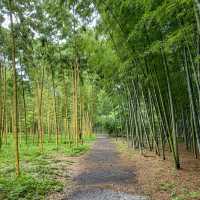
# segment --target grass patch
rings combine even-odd
[[[178,195],[174,195],[171,200],[199,200],[200,198],[200,191],[186,191],[182,194]]]
[[[87,143],[88,142],[92,142],[96,140],[96,135],[92,135],[90,136],[85,136],[83,137],[83,141]]]
[[[10,136],[8,139],[8,144],[4,144],[0,152],[0,200],[40,200],[45,199],[49,192],[62,191],[64,185],[60,178],[67,178],[68,176],[66,168],[74,162],[67,160],[59,160],[58,157],[59,155],[64,156],[78,156],[83,154],[88,151],[90,147],[90,143],[95,140],[95,137],[88,137],[84,138],[84,143],[77,146],[73,144],[71,145],[67,145],[67,142],[63,141],[59,143],[58,150],[55,141],[53,137],[51,142],[45,142],[44,146],[44,150],[42,153],[38,144],[33,144],[31,139],[28,141],[28,145],[25,144],[25,140],[21,138],[19,147],[20,153],[20,165],[21,173],[20,177],[16,178],[15,173],[15,169],[14,165],[15,161],[14,146],[13,138]],[[48,141],[47,139],[44,141]]]
[[[75,147],[65,149],[63,153],[69,156],[70,156],[74,157],[79,156],[85,153],[89,150],[89,145],[87,144],[82,144],[84,145],[73,146]]]
[[[22,200],[32,199],[37,200],[44,199],[46,194],[50,191],[61,191],[63,187],[62,183],[61,183],[57,181],[46,178],[38,179],[40,178],[35,178],[31,176],[26,175],[22,175],[18,178],[8,178],[10,179],[4,178],[0,178],[0,190],[2,195],[0,197],[3,199],[14,200],[18,200],[18,199]]]
[[[171,191],[177,186],[172,182],[164,182],[160,184],[160,190],[165,191]]]

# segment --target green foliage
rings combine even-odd
[[[164,191],[172,191],[175,187],[176,185],[172,182],[165,182],[160,184],[160,189]]]
[[[33,200],[40,199],[45,199],[45,196],[51,191],[61,191],[63,187],[63,186],[60,182],[46,178],[42,179],[43,178],[37,178],[30,176],[21,175],[20,177],[16,178],[0,178],[0,188],[1,194],[2,196],[0,198],[5,199],[11,200],[26,199],[35,199]],[[41,165],[40,168],[42,167]]]
[[[199,199],[200,196],[200,192],[198,191],[191,191],[187,189],[183,189],[181,192],[176,191],[176,185],[172,182],[164,182],[160,184],[160,188],[159,188],[160,190],[165,191],[171,194],[171,200],[192,200]]]
[[[21,164],[22,170],[22,174],[17,179],[15,176],[15,169],[13,165],[14,161],[14,155],[10,153],[13,152],[12,137],[9,137],[8,144],[3,146],[0,155],[0,199],[16,200],[21,199],[29,199],[36,200],[45,199],[47,195],[51,192],[58,192],[63,190],[64,184],[60,181],[58,176],[66,176],[65,179],[69,179],[68,175],[63,175],[67,172],[68,174],[68,166],[73,163],[69,160],[59,160],[57,155],[68,156],[79,156],[83,154],[88,151],[90,147],[90,143],[95,140],[95,136],[90,137],[88,136],[83,138],[83,145],[77,145],[67,146],[64,142],[60,144],[58,152],[56,148],[56,144],[52,142],[45,144],[45,148],[42,154],[39,149],[37,144],[32,144],[31,141],[28,141],[28,145],[25,144],[25,140],[26,139],[22,138],[20,146]],[[61,165],[66,167],[64,173]]]
[[[87,143],[90,142],[92,142],[96,140],[96,135],[92,135],[90,136],[85,136],[83,137],[83,141]]]
[[[63,151],[65,154],[73,157],[74,155],[74,157],[79,156],[83,154],[89,150],[89,146],[87,144],[83,144],[83,145],[74,146],[74,147],[66,149]]]
[[[198,191],[186,191],[182,194],[176,195],[173,196],[171,200],[196,200],[200,198],[200,192]]]

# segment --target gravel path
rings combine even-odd
[[[128,161],[123,159],[110,139],[106,136],[98,136],[97,140],[93,146],[91,150],[86,156],[82,158],[78,164],[74,174],[73,175],[76,186],[70,196],[65,198],[67,200],[147,200],[146,198],[136,195],[137,196],[132,195],[137,193],[138,189],[137,181],[135,176],[134,167],[130,165]]]

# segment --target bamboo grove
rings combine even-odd
[[[81,43],[83,39],[80,33],[80,29],[74,13],[69,13],[73,8],[73,4],[63,5],[63,13],[57,14],[58,10],[53,10],[56,4],[26,1],[9,1],[4,1],[0,3],[1,9],[1,19],[5,18],[9,26],[1,24],[0,35],[0,140],[0,149],[7,148],[7,144],[10,137],[14,137],[16,164],[16,175],[20,175],[20,146],[25,145],[29,146],[33,144],[37,145],[41,152],[45,152],[45,144],[50,142],[55,142],[58,150],[61,143],[65,143],[68,146],[78,145],[83,142],[83,137],[92,135],[94,104],[96,96],[93,83],[94,79],[87,71],[85,67],[87,61],[82,48]],[[58,37],[62,37],[62,42],[58,41]],[[60,19],[60,24],[54,24]],[[59,4],[57,9],[61,8]]]
[[[113,103],[117,111],[115,115],[118,129],[118,133],[126,137],[128,142],[132,147],[140,150],[141,154],[147,149],[156,153],[166,159],[165,150],[170,150],[176,168],[180,169],[180,155],[181,147],[185,143],[187,150],[193,152],[196,159],[200,151],[200,125],[199,116],[200,106],[199,69],[199,38],[200,34],[199,23],[200,12],[199,1],[186,0],[166,0],[144,1],[140,0],[128,1],[95,1],[95,5],[101,14],[104,27],[104,31],[109,37],[118,58],[121,66],[118,70],[118,75],[115,75],[115,81],[108,84],[114,84],[112,89],[107,91],[113,95]]]
[[[68,145],[75,145],[80,144],[84,135],[91,134],[94,127],[103,127],[116,136],[121,136],[127,139],[128,145],[140,150],[141,154],[147,149],[166,159],[166,151],[170,151],[176,168],[180,168],[180,155],[183,146],[197,158],[200,151],[200,84],[200,66],[199,62],[200,44],[200,4],[198,0],[103,0],[57,0],[53,1],[45,0],[40,1],[34,0],[29,1],[23,0],[1,0],[0,5],[0,124],[0,148],[6,148],[8,137],[14,137],[15,147],[17,176],[19,172],[19,147],[22,140],[28,145],[32,143],[37,144],[41,152],[45,151],[45,143],[54,141],[59,149],[59,143],[64,142]]]

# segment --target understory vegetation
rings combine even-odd
[[[10,153],[14,151],[12,143],[12,137],[9,137],[6,147],[2,148],[0,159],[0,199],[8,199],[12,200],[25,199],[33,199],[35,200],[46,199],[47,195],[52,192],[60,192],[62,191],[66,181],[63,181],[63,179],[69,180],[69,167],[73,164],[73,160],[69,158],[79,156],[88,151],[91,143],[95,139],[94,135],[93,137],[87,137],[83,138],[84,144],[75,145],[67,146],[64,142],[60,143],[58,151],[55,142],[47,142],[45,145],[45,150],[42,154],[38,148],[38,144],[31,144],[31,141],[28,146],[25,143],[25,139],[23,138],[20,144],[20,148],[21,172],[21,176],[16,178],[15,173],[15,168],[13,164],[15,159],[15,155]]]

